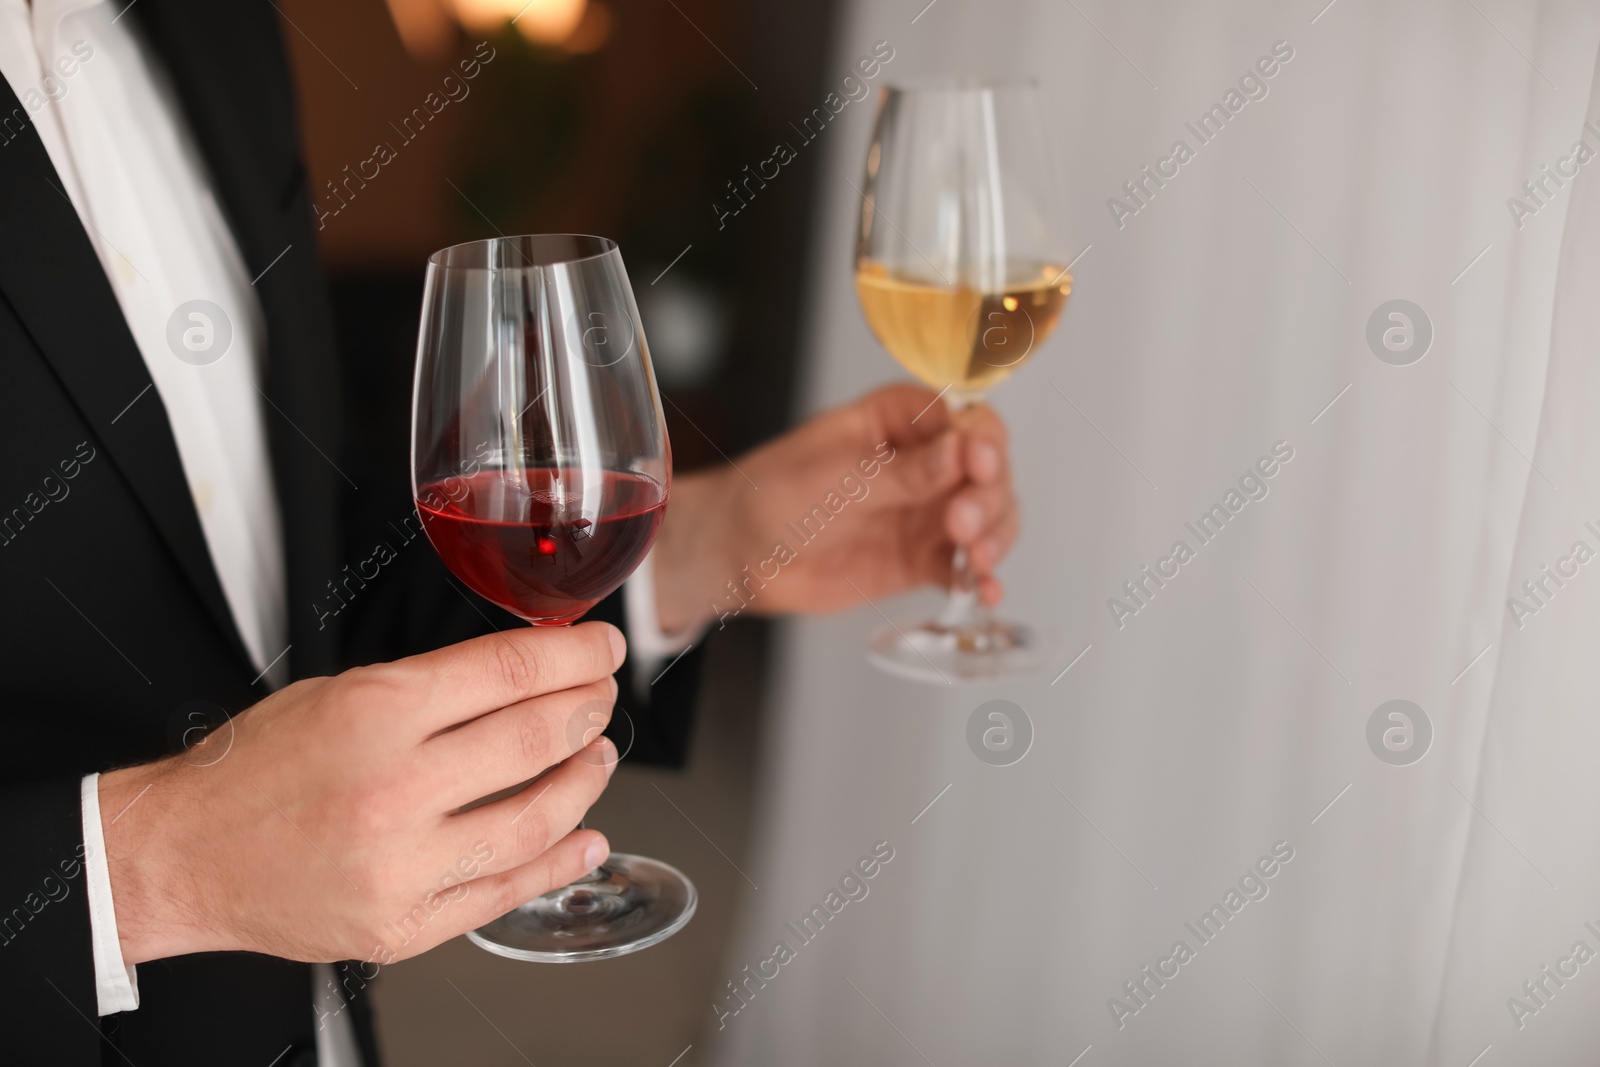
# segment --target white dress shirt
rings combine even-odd
[[[253,662],[275,688],[286,682],[287,604],[281,531],[257,386],[266,350],[262,312],[241,254],[222,215],[205,169],[164,73],[133,22],[102,0],[18,0],[0,0],[0,68],[35,128],[99,257],[166,410],[210,553],[231,612]],[[99,1015],[135,1009],[139,1002],[136,970],[123,962],[105,852],[96,773],[83,778],[82,797],[86,867]],[[330,965],[318,964],[313,975],[319,1058],[324,1067],[353,1067],[361,1061]],[[687,647],[695,635],[669,637],[658,630],[649,561],[628,588],[626,610],[634,642],[635,670]],[[180,357],[170,340],[175,316],[179,333],[195,324],[177,309],[197,298],[221,307],[232,336],[227,350],[211,363]]]

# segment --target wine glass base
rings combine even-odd
[[[611,853],[605,864],[576,882],[534,899],[466,935],[482,949],[513,959],[537,962],[564,963],[603,959],[623,955],[657,944],[682,928],[695,913],[698,895],[690,879],[669,864],[638,855]]]
[[[1033,672],[1042,669],[1049,655],[1048,642],[1036,627],[986,618],[951,626],[933,620],[912,626],[885,625],[874,632],[868,644],[868,660],[884,671],[909,679],[932,684],[975,683]]]

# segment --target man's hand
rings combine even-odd
[[[1005,426],[983,405],[952,412],[928,390],[907,384],[880,389],[853,403],[820,414],[793,431],[736,460],[737,466],[677,478],[656,548],[657,609],[662,629],[671,632],[744,608],[760,614],[833,611],[930,583],[949,584],[954,547],[965,546],[983,603],[997,603],[1003,591],[992,573],[1015,540],[1019,520],[1010,481]]]
[[[586,745],[608,721],[616,690],[611,675],[626,655],[622,634],[609,624],[593,623],[567,628],[529,628],[492,635],[407,659],[298,682],[254,706],[206,738],[205,745],[228,745],[225,756],[186,761],[183,756],[102,775],[100,799],[120,942],[128,964],[192,952],[242,949],[301,961],[370,960],[385,963],[421,952],[586,873],[606,857],[609,845],[600,833],[573,829],[603,790],[618,756],[605,738]],[[551,766],[550,773],[520,791],[463,812],[462,806],[525,782]]]

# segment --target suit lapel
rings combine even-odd
[[[0,148],[0,264],[0,290],[54,370],[161,535],[207,611],[248,666],[249,659],[216,574],[188,486],[165,409],[91,243],[33,126]],[[0,107],[7,115],[21,106],[9,86],[0,78]]]
[[[338,384],[329,308],[317,264],[309,191],[299,154],[290,77],[273,8],[261,3],[214,4],[206,0],[142,0],[130,14],[169,75],[261,301],[268,334],[262,388],[275,486],[282,516],[290,606],[288,663],[295,678],[338,670],[338,633],[310,608],[338,572],[337,534],[343,477],[332,464],[338,453]],[[164,407],[97,256],[32,126],[0,150],[0,287],[161,533],[198,596],[251,675],[255,673],[214,569]],[[0,78],[0,115],[20,105]]]
[[[289,662],[294,678],[339,670],[338,627],[326,627],[311,605],[327,597],[324,585],[338,576],[338,526],[346,477],[334,464],[340,454],[337,359],[328,297],[318,265],[310,192],[301,158],[292,83],[275,6],[256,0],[143,0],[131,11],[169,75],[251,277],[267,324],[263,392],[269,402],[264,411],[284,537],[289,604]]]

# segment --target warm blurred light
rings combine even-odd
[[[436,60],[447,55],[455,38],[451,23],[456,20],[469,31],[484,35],[495,33],[510,21],[529,42],[546,47],[560,47],[570,53],[585,54],[599,50],[609,40],[613,19],[610,11],[603,3],[584,0],[386,0],[406,51],[418,60]]]
[[[481,33],[491,32],[516,16],[527,0],[448,0],[457,17],[466,28]]]
[[[436,61],[448,56],[455,38],[455,32],[450,13],[443,7],[443,0],[387,0],[388,7],[402,42],[409,55],[420,61]]]
[[[609,7],[598,0],[592,0],[588,5],[583,18],[575,30],[562,46],[566,52],[574,54],[589,54],[600,50],[608,41],[611,33],[613,20]]]
[[[516,27],[526,39],[537,44],[558,46],[571,37],[582,21],[588,0],[521,0],[527,6],[516,20]]]
[[[587,5],[586,0],[451,0],[457,16],[465,27],[481,33],[491,32],[511,20],[526,39],[541,45],[561,45],[581,23]]]

